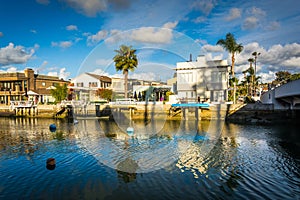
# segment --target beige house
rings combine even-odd
[[[32,100],[40,102],[45,102],[49,101],[54,100],[50,93],[51,88],[55,88],[55,86],[60,85],[69,84],[69,82],[59,78],[59,77],[35,74],[33,69],[28,68],[21,72],[4,72],[0,73],[0,104],[4,104],[8,105],[12,101],[16,101],[27,100],[28,98],[32,98]]]

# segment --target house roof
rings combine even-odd
[[[107,76],[99,75],[90,73],[86,73],[86,74],[95,78],[101,81],[106,82],[111,82],[111,78]]]

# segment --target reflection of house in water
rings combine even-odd
[[[206,61],[205,56],[198,56],[196,61],[178,62],[176,67],[177,77],[177,92],[179,98],[185,98],[191,101],[196,101],[199,95],[201,101],[209,100],[211,102],[222,102],[227,100],[229,73],[229,65],[227,64],[227,60],[220,60]]]
[[[69,82],[59,78],[59,77],[36,74],[35,75],[34,70],[28,68],[21,72],[5,72],[0,74],[0,104],[10,104],[10,101],[17,101],[26,100],[26,96],[27,92],[32,91],[39,94],[35,96],[38,97],[38,101],[43,102],[51,102],[55,99],[50,95],[51,88],[55,88],[55,86],[59,85],[68,84]]]

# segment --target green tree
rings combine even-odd
[[[50,90],[50,94],[55,98],[55,102],[57,103],[62,101],[63,100],[67,97],[68,89],[66,84],[62,85],[63,86],[59,85],[54,86],[56,87],[56,89],[52,89]]]
[[[278,83],[283,84],[287,83],[290,79],[291,75],[291,73],[287,71],[279,71],[275,73],[276,76],[275,81],[280,82]]]
[[[136,51],[135,49],[132,49],[132,46],[121,45],[119,50],[115,50],[116,54],[113,59],[115,63],[116,70],[118,71],[122,71],[124,76],[124,89],[125,94],[124,95],[126,99],[128,96],[128,72],[130,71],[134,71],[136,67],[137,69],[138,64],[138,60],[136,54],[135,55]]]
[[[104,88],[100,88],[96,91],[96,95],[103,99],[105,99],[109,101],[112,99],[112,91],[113,90]]]
[[[223,47],[224,49],[230,53],[231,53],[231,62],[232,60],[231,69],[231,73],[233,79],[235,76],[234,68],[235,62],[235,54],[240,53],[242,52],[243,48],[242,44],[238,44],[235,39],[233,34],[231,33],[227,33],[225,39],[222,39],[218,40],[217,45],[219,45]],[[236,90],[236,84],[235,84],[234,85],[234,91],[233,100],[235,104],[236,102],[236,96],[235,98]],[[235,80],[234,82],[235,83]]]
[[[300,73],[295,73],[297,74],[293,74],[290,76],[290,80],[293,81],[299,79],[300,79]]]

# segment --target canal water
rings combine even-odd
[[[78,119],[73,123],[63,120],[27,118],[0,118],[0,199],[173,199],[300,199],[300,142],[299,125],[291,124],[253,125],[230,124],[221,122],[196,121],[166,121],[162,120],[152,121],[131,121],[129,125],[135,131],[132,137],[126,133],[126,124],[112,122],[107,120],[91,119]],[[47,158],[54,158],[57,164],[49,170],[46,166]],[[53,123],[57,129],[50,131],[49,127]]]

